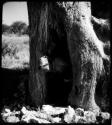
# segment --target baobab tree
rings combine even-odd
[[[55,3],[49,2],[27,2],[28,8],[29,21],[29,25],[30,33],[29,32],[30,40],[30,72],[29,89],[32,101],[36,105],[41,105],[47,103],[47,83],[47,73],[52,71],[53,73],[54,71],[58,72],[56,67],[62,68],[66,63],[68,69],[64,72],[71,72],[71,76],[72,88],[69,94],[68,99],[69,104],[73,105],[77,107],[81,107],[87,110],[91,110],[95,112],[95,113],[99,112],[100,108],[96,103],[95,98],[95,91],[97,83],[97,79],[104,74],[105,70],[104,65],[104,61],[110,62],[110,56],[105,53],[104,49],[105,47],[109,48],[109,34],[110,29],[109,20],[98,19],[92,15],[91,8],[91,2],[81,2],[75,1],[77,2],[53,2]],[[40,60],[43,56],[47,57],[49,63],[49,67],[48,71],[42,67],[41,68]],[[104,29],[106,34],[102,36],[102,32]],[[99,27],[101,28],[94,28]],[[65,68],[66,70],[66,65]],[[57,92],[58,94],[58,89]],[[63,89],[62,92],[63,94]]]

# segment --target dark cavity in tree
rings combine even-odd
[[[47,73],[47,77],[46,75],[47,81],[47,94],[48,92],[47,98],[48,98],[47,102],[51,104],[60,105],[62,105],[63,106],[68,104],[68,96],[71,90],[72,86],[72,68],[71,64],[70,59],[68,48],[67,41],[67,36],[66,32],[64,28],[64,24],[58,19],[56,23],[57,23],[57,27],[55,28],[50,28],[49,31],[50,37],[47,51],[48,49],[47,55],[50,63],[50,67],[51,71]]]

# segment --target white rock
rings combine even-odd
[[[101,112],[101,114],[102,118],[106,120],[110,119],[110,114],[107,112]]]
[[[72,117],[75,113],[75,110],[70,106],[68,106],[68,115],[69,113]]]
[[[52,111],[53,107],[54,106],[48,105],[43,105],[42,108],[43,110],[47,111],[51,109]]]
[[[20,121],[18,117],[14,116],[8,116],[6,120],[6,122],[12,123],[16,123]]]
[[[15,111],[15,110],[12,112],[14,115],[19,114],[20,114],[20,111]]]
[[[30,123],[31,118],[32,119],[36,120],[36,117],[34,113],[29,111],[30,112],[28,112],[22,116],[21,122],[22,121],[23,121],[27,123]]]
[[[77,108],[75,111],[76,115],[83,116],[84,116],[84,109],[80,108]]]
[[[11,113],[10,109],[5,108],[5,112],[9,113],[10,111]]]
[[[1,113],[2,117],[6,117],[10,116],[12,112],[11,113],[10,109],[6,109]]]
[[[76,116],[75,120],[74,118],[74,123],[87,123],[87,121],[85,117]]]
[[[30,123],[30,121],[32,117],[29,115],[23,115],[21,119],[21,121],[23,121],[27,123]]]
[[[55,113],[53,112],[55,112],[53,107],[49,105],[43,105],[42,107],[42,111],[46,112],[46,113],[51,115]]]
[[[76,115],[75,116],[74,120],[73,118],[73,123],[78,123],[78,122],[81,117]]]
[[[21,111],[24,115],[25,114],[29,111],[24,107],[22,107]]]
[[[68,123],[72,123],[72,122],[76,117],[75,110],[70,106],[69,105],[67,110],[66,108],[66,112],[64,116],[64,121]]]
[[[23,121],[27,123],[28,123],[32,122],[30,121],[33,120],[39,123],[51,123],[51,122],[45,119],[38,118],[30,114],[31,115],[23,116],[21,120],[22,121]]]
[[[44,69],[49,70],[49,65],[48,60],[46,56],[44,56],[40,58],[40,65],[42,69]]]
[[[52,123],[60,123],[61,122],[61,118],[57,117],[56,118],[52,118]]]
[[[36,118],[35,120],[39,123],[52,123],[44,119]]]
[[[92,123],[96,122],[96,115],[91,111],[85,111],[84,113],[84,117],[85,117],[88,123]]]
[[[65,109],[66,109],[68,108],[55,107],[48,105],[43,105],[42,110],[43,111],[47,114],[52,115],[57,115],[63,113],[65,113]]]
[[[49,116],[45,113],[40,112],[42,111],[32,111],[34,110],[30,111],[27,110],[24,115],[23,115],[21,120],[27,123],[30,123],[31,120],[34,120],[39,122],[39,124],[42,120],[38,121],[39,119],[43,119],[44,122],[46,119],[46,122],[48,120],[49,121],[50,116]],[[24,113],[24,110],[23,111]],[[49,122],[47,122],[47,123],[48,123]]]
[[[65,112],[67,108],[57,107],[55,109],[57,114],[65,113]]]

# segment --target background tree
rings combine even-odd
[[[27,33],[27,29],[28,27],[26,23],[19,21],[17,21],[13,23],[10,27],[10,32],[12,33],[21,35]]]
[[[10,27],[11,26],[5,25],[7,24],[2,24],[2,33],[8,32],[8,31]]]
[[[77,107],[81,107],[87,110],[91,110],[97,113],[100,109],[95,100],[95,92],[97,81],[104,72],[105,70],[104,61],[109,62],[110,60],[109,56],[105,54],[104,49],[107,44],[106,38],[104,41],[101,41],[101,34],[93,27],[99,25],[102,30],[103,28],[108,35],[109,33],[109,21],[96,18],[92,16],[91,9],[91,2],[67,2],[45,3],[47,2],[40,3],[28,2],[29,27],[30,31],[29,36],[30,34],[30,73],[29,88],[32,100],[35,105],[40,105],[46,103],[47,87],[46,72],[40,68],[40,58],[45,55],[47,55],[50,61],[51,53],[55,52],[50,47],[52,45],[53,41],[52,37],[58,41],[57,37],[64,41],[60,38],[65,38],[67,42],[69,51],[70,59],[72,66],[73,85],[69,97],[69,103]],[[59,44],[57,48],[55,47],[53,48],[58,49],[59,45],[60,45],[63,51],[64,47],[61,44],[61,42],[55,44]],[[54,32],[54,36],[50,34]],[[62,37],[61,32],[65,36]],[[103,38],[108,37],[104,35]],[[60,48],[58,51],[61,53]],[[95,33],[98,32],[98,34]],[[109,45],[108,47],[109,50]]]

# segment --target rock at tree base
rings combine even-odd
[[[106,112],[101,112],[99,116],[96,116],[94,112],[90,111],[84,111],[84,109],[79,108],[75,109],[70,106],[66,107],[67,108],[59,107],[55,107],[48,105],[43,105],[41,109],[37,108],[39,109],[36,108],[36,110],[33,110],[29,108],[27,110],[27,108],[23,106],[20,111],[11,111],[10,108],[7,108],[3,109],[1,114],[2,116],[3,121],[9,123],[25,122],[26,123],[97,123],[102,122],[102,124],[105,120],[109,120],[110,118],[110,114]],[[60,118],[60,113],[63,116],[61,117]],[[100,117],[100,120],[97,118]]]

